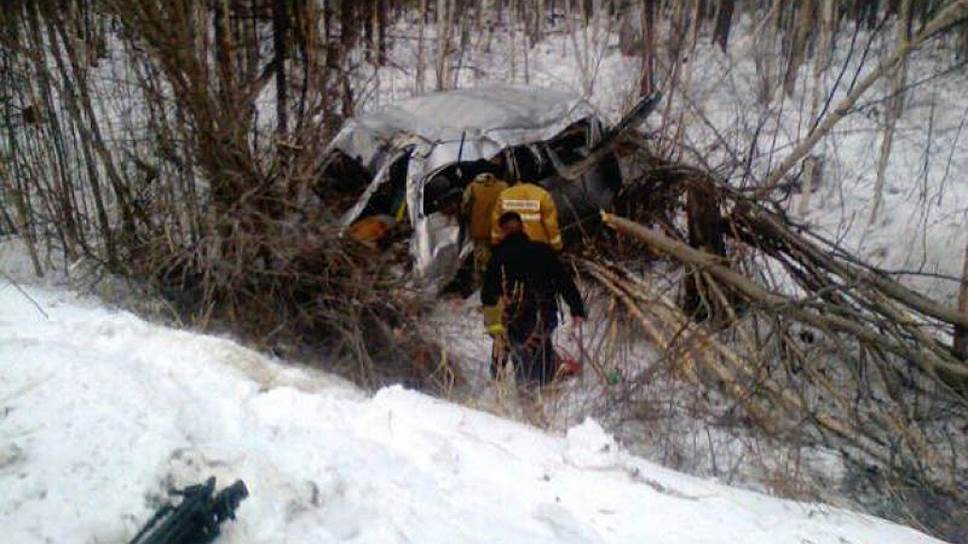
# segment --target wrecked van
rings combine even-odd
[[[410,99],[349,120],[326,148],[321,188],[328,198],[343,198],[346,211],[340,222],[347,229],[364,223],[404,232],[412,267],[412,277],[422,286],[441,290],[454,276],[472,247],[463,230],[457,211],[462,190],[478,173],[487,170],[506,180],[522,179],[535,182],[550,191],[558,206],[560,223],[566,238],[580,220],[609,205],[622,183],[618,160],[609,153],[579,175],[565,176],[570,166],[586,158],[603,137],[603,125],[591,106],[580,97],[547,88],[512,86],[495,86],[449,91]]]

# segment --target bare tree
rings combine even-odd
[[[656,41],[655,36],[656,0],[643,0],[640,15],[640,23],[642,28],[641,49],[641,64],[639,82],[639,92],[641,96],[647,96],[655,92],[655,73]]]
[[[287,0],[273,0],[272,6],[274,63],[275,67],[277,132],[283,137],[288,133],[288,96],[288,87],[286,76],[287,45],[289,32],[290,18]]]
[[[891,83],[891,95],[885,109],[885,127],[878,160],[875,186],[872,206],[868,223],[873,224],[877,220],[882,201],[886,173],[891,151],[896,124],[903,111],[904,93],[907,70],[907,59],[903,58],[898,61]],[[900,10],[896,19],[897,49],[904,49],[910,38],[910,31],[912,20],[912,0],[901,0]]]
[[[718,44],[724,53],[727,51],[728,40],[732,26],[733,15],[735,8],[735,0],[720,0],[718,9],[713,37],[713,42]]]
[[[770,174],[759,191],[762,194],[772,191],[783,176],[811,150],[813,146],[850,112],[850,109],[863,94],[877,81],[908,56],[912,48],[919,46],[933,36],[968,17],[968,0],[956,0],[935,15],[912,39],[907,41],[858,82],[851,91],[818,126],[814,127],[803,141],[798,144],[793,150]]]
[[[450,87],[451,69],[451,56],[453,49],[454,18],[456,9],[455,0],[437,0],[436,17],[437,56],[435,64],[435,88],[439,91]]]

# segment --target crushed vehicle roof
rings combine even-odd
[[[396,147],[416,138],[427,143],[461,140],[462,136],[469,140],[490,140],[488,148],[495,150],[552,137],[570,124],[596,114],[591,106],[579,96],[547,88],[500,85],[447,91],[404,100],[375,111],[357,116],[349,120],[330,145],[330,149],[338,149],[358,159],[366,166],[372,166],[374,157],[388,147]]]

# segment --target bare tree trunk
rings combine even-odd
[[[961,24],[960,37],[958,41],[957,56],[958,60],[968,60],[968,20]]]
[[[534,16],[535,18],[535,22],[532,39],[532,45],[543,38],[543,33],[545,17],[545,0],[536,0],[536,7]]]
[[[892,95],[888,103],[885,119],[886,125],[882,141],[878,163],[873,202],[868,224],[874,224],[877,220],[882,202],[886,171],[891,152],[896,123],[902,113],[904,88],[906,81],[907,63],[906,59],[900,59],[897,65],[892,82]],[[897,44],[899,49],[905,48],[910,38],[909,32],[911,22],[912,0],[902,0],[899,13],[896,19]]]
[[[495,26],[499,17],[498,11],[499,7],[494,5],[494,0],[481,0],[478,10],[478,17],[481,26],[478,28],[483,29],[482,34],[478,41],[478,50],[484,52],[490,51]]]
[[[514,13],[512,9],[507,9],[507,29],[509,45],[508,62],[510,72],[509,75],[509,81],[514,83],[517,75],[517,56],[516,23]]]
[[[452,88],[458,88],[460,85],[460,73],[463,67],[465,54],[470,46],[470,17],[464,16],[460,16],[458,25],[460,38],[457,50],[457,58],[452,73],[452,79],[450,83]]]
[[[522,44],[523,76],[525,84],[530,84],[530,49],[534,42],[534,35],[531,26],[532,26],[531,15],[524,4],[519,4],[519,8],[521,15],[525,22],[525,31],[527,35],[525,40],[522,40]]]
[[[714,32],[713,33],[713,42],[719,45],[723,53],[727,52],[728,40],[731,29],[733,15],[735,7],[735,0],[721,0],[717,14]]]
[[[792,98],[798,73],[806,55],[806,51],[809,35],[814,29],[816,0],[803,0],[796,8],[794,16],[794,25],[788,32],[793,34],[787,69],[784,79],[784,91]]]
[[[776,45],[777,27],[779,23],[783,0],[775,0],[764,18],[757,26],[753,33],[753,53],[758,85],[757,98],[761,104],[768,104],[772,98],[776,64]]]
[[[298,122],[297,131],[304,123],[307,102],[310,90],[310,82],[314,81],[316,61],[316,57],[319,47],[317,38],[318,26],[318,8],[304,4],[295,7],[292,18],[292,23],[294,42],[297,48],[302,70],[302,80],[300,86],[298,104],[295,109]],[[255,37],[251,37],[250,41],[255,44]]]
[[[642,30],[642,39],[640,81],[639,87],[641,96],[649,96],[655,91],[655,57],[656,53],[655,48],[655,26],[656,0],[644,0],[642,6],[640,15]]]
[[[414,94],[419,95],[423,94],[425,90],[425,31],[427,23],[427,18],[428,0],[420,0],[419,16],[420,18],[418,30],[417,47],[417,55],[414,86]]]
[[[854,0],[854,11],[855,19],[858,25],[866,22],[869,30],[874,29],[876,25],[879,0]]]
[[[831,61],[835,34],[835,24],[837,0],[819,0],[820,4],[818,8],[819,12],[817,18],[819,29],[819,37],[814,47],[813,64],[813,101],[811,109],[810,127],[815,126],[819,112],[819,100],[823,92],[821,84],[823,75]]]
[[[817,157],[811,156],[804,159],[803,163],[804,165],[802,178],[801,192],[797,208],[797,213],[801,216],[805,216],[809,210],[810,199],[815,187],[815,178],[818,173],[818,161]]]
[[[959,292],[958,309],[961,314],[968,318],[968,246],[966,246],[961,286]],[[956,356],[963,360],[968,360],[968,328],[956,326],[954,337],[953,348]]]
[[[287,101],[287,86],[285,64],[287,53],[287,39],[290,25],[288,9],[286,0],[274,0],[272,4],[273,30],[273,44],[275,69],[276,93],[277,134],[284,135],[288,133]]]
[[[218,75],[219,88],[219,96],[222,103],[231,103],[235,100],[231,95],[234,88],[233,52],[234,48],[231,24],[230,25],[231,14],[228,0],[216,0],[213,24],[214,29],[215,45],[216,71]]]
[[[701,32],[707,8],[707,0],[695,0],[695,5],[693,11],[693,17],[691,23],[691,34],[690,38],[691,42],[690,47],[692,51],[695,47],[695,43],[698,38],[698,34]]]
[[[823,83],[823,76],[831,58],[833,43],[836,4],[837,0],[820,0],[818,17],[819,27],[819,34],[813,59],[810,119],[808,127],[814,127],[818,125],[822,98],[825,94]],[[814,181],[821,178],[822,163],[815,157],[810,157],[804,168],[806,176],[798,207],[798,214],[804,216],[809,211],[811,196],[817,185]]]
[[[687,190],[686,211],[687,209],[689,245],[710,254],[725,257],[725,244],[721,227],[722,221],[719,200],[713,191],[698,185],[692,185]],[[682,310],[699,322],[708,319],[715,321],[726,316],[724,308],[708,290],[700,267],[694,267],[689,269],[683,280],[685,291]]]
[[[687,7],[684,1],[681,23],[684,32],[687,32],[683,38],[677,41],[681,44],[675,61],[676,65],[675,71],[676,75],[675,86],[687,101],[692,101],[689,97],[694,62],[692,62],[698,42],[698,35],[701,27],[703,0],[692,0],[692,5]],[[674,131],[669,139],[675,153],[680,153],[683,148],[682,143],[685,132],[687,108],[681,108],[674,126]],[[668,101],[671,105],[672,91]]]
[[[453,31],[453,20],[455,8],[454,4],[454,0],[438,0],[436,17],[437,16],[436,26],[437,38],[437,59],[435,68],[436,82],[436,91],[447,89],[450,76],[450,56]]]
[[[339,58],[345,63],[350,56],[357,36],[356,22],[357,22],[356,12],[358,5],[355,0],[341,0],[340,5],[340,37],[341,45]],[[348,72],[344,70],[341,77],[342,95],[342,102],[341,113],[343,118],[353,117],[355,107],[353,94]]]
[[[387,61],[387,37],[386,33],[387,21],[388,0],[378,0],[375,9],[375,16],[374,23],[377,27],[375,39],[376,39],[377,59],[376,61],[379,66],[384,66]]]

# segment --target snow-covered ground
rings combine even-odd
[[[18,287],[4,280],[0,286],[0,516],[5,542],[120,542],[134,535],[168,485],[182,486],[215,475],[223,486],[241,477],[252,494],[239,508],[237,521],[227,523],[221,542],[643,542],[896,543],[939,542],[911,529],[870,517],[822,506],[781,500],[673,472],[628,454],[591,419],[560,437],[394,386],[369,396],[333,377],[265,358],[228,340],[160,327],[54,288]]]
[[[577,428],[566,440],[396,388],[370,398],[335,379],[268,360],[227,341],[168,330],[78,300],[58,290],[29,289],[49,318],[0,278],[0,524],[9,542],[115,542],[130,536],[149,513],[146,496],[157,497],[167,481],[181,486],[217,474],[222,485],[242,476],[254,494],[240,508],[240,521],[228,529],[226,541],[496,541],[825,542],[884,542],[930,541],[904,529],[822,507],[780,502],[672,473],[615,451],[603,456],[595,451],[608,440],[591,423]],[[916,86],[900,121],[880,220],[867,224],[882,124],[875,106],[850,115],[816,150],[826,158],[825,176],[803,219],[827,232],[859,256],[884,267],[959,276],[968,233],[968,186],[962,176],[968,168],[966,70],[929,80],[948,66],[929,48],[917,54],[909,80],[929,82]],[[475,48],[463,57],[458,79],[461,87],[504,81],[545,85],[582,94],[614,121],[634,94],[639,60],[620,55],[615,29],[605,28],[595,37],[590,29],[550,33],[524,55],[525,39],[496,34],[489,49]],[[760,115],[777,115],[781,120],[765,129],[754,166],[759,174],[784,156],[793,141],[803,137],[808,90],[802,85],[782,106],[755,102],[755,70],[739,28],[728,56],[701,39],[688,96],[732,146],[743,150]],[[485,388],[488,345],[472,300],[456,308],[441,305],[429,324],[468,368],[472,392]],[[366,86],[355,90],[367,109],[413,94],[413,42],[400,39],[388,67],[363,76]],[[687,142],[718,165],[726,154],[708,126],[691,114],[685,117]],[[555,428],[580,421],[596,377],[588,372],[571,389]],[[902,279],[937,300],[954,300],[958,283],[936,277],[914,276]],[[101,100],[106,119],[140,119],[137,110],[112,111],[114,101]],[[688,431],[676,420],[673,432],[709,437],[702,422],[693,422]],[[726,434],[716,443],[716,453],[742,447]],[[269,85],[262,120],[271,129],[273,102]],[[872,89],[862,102],[874,101],[890,93],[886,85]],[[16,257],[0,248],[0,269]],[[834,73],[839,69],[847,48],[835,51]],[[581,459],[588,454],[602,467],[589,469]],[[636,448],[662,459],[647,443]],[[829,88],[836,73],[823,76]],[[776,154],[769,152],[776,131]]]

